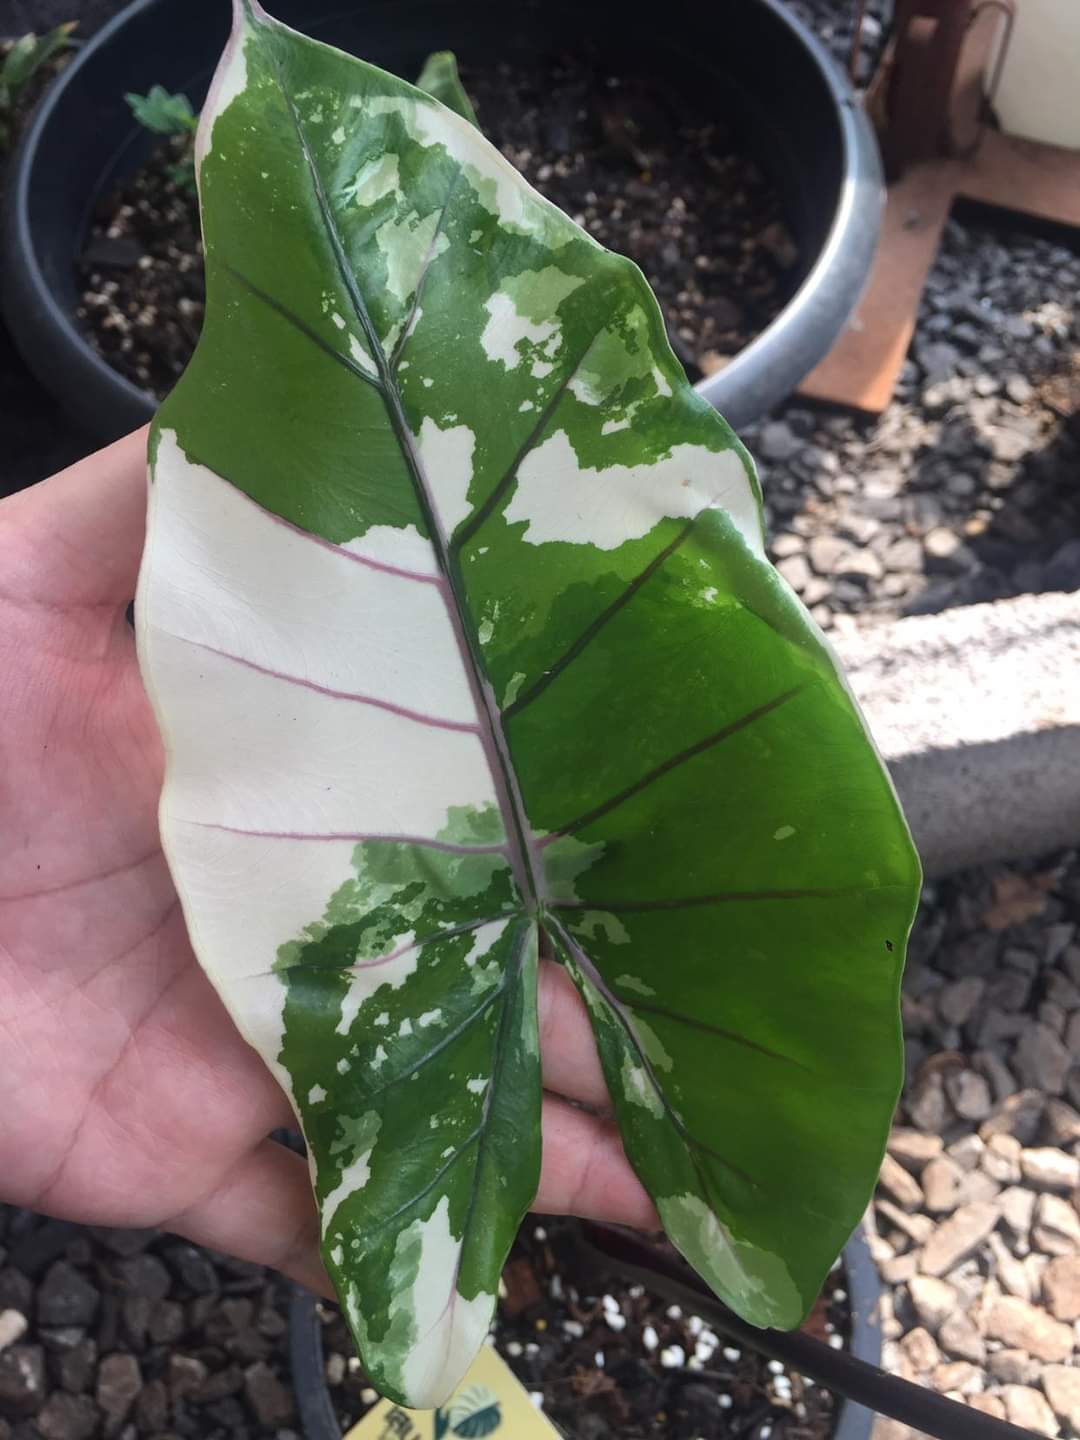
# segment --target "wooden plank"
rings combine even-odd
[[[1064,225],[1080,227],[1080,151],[1064,149],[988,130],[974,156],[960,167],[956,181],[957,193],[966,198]]]
[[[941,159],[912,166],[904,176],[889,187],[879,245],[866,289],[847,327],[827,356],[799,386],[798,395],[878,414],[888,405],[912,336],[921,293],[938,249],[956,188],[955,162]]]

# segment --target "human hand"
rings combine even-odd
[[[255,1052],[243,1041],[195,960],[158,838],[157,812],[164,760],[124,611],[134,594],[144,532],[146,432],[140,432],[0,504],[0,1096],[0,1199],[85,1223],[163,1228],[245,1259],[275,1266],[308,1286],[330,1292],[318,1255],[318,1225],[305,1162],[267,1136],[293,1119],[284,1095]],[[545,1096],[543,1169],[535,1208],[653,1227],[656,1211],[626,1162],[615,1125],[568,1104],[572,1098],[603,1108],[608,1101],[587,1017],[566,972],[547,961],[541,966],[540,1011]]]

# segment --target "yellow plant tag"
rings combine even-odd
[[[457,1390],[445,1406],[438,1410],[408,1410],[383,1399],[345,1435],[344,1440],[489,1440],[549,1440],[562,1434],[535,1405],[504,1359],[489,1345],[485,1345]]]

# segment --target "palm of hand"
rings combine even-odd
[[[142,436],[135,436],[0,506],[0,1033],[0,1198],[94,1224],[164,1226],[325,1287],[317,1256],[317,1225],[304,1162],[265,1137],[290,1119],[287,1102],[257,1055],[242,1041],[193,956],[158,838],[156,812],[163,762],[156,726],[140,680],[126,609],[134,590],[141,545],[144,497]],[[609,1125],[553,1097],[545,1101],[545,1161],[538,1206],[649,1224],[653,1215]],[[565,977],[546,966],[541,998],[546,1085],[575,1099],[604,1103],[603,1088],[586,1021]]]

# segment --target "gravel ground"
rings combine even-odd
[[[770,523],[771,552],[779,567],[822,625],[921,613],[1022,593],[1080,588],[1080,307],[1080,250],[1055,241],[952,220],[927,286],[914,339],[895,400],[877,422],[790,402],[743,435],[760,464]]]
[[[1080,862],[1074,851],[1026,868],[986,868],[928,887],[912,941],[902,1000],[909,1075],[870,1217],[872,1250],[888,1288],[882,1317],[887,1369],[1045,1436],[1080,1436]],[[904,1440],[907,1428],[880,1421],[878,1440]]]

